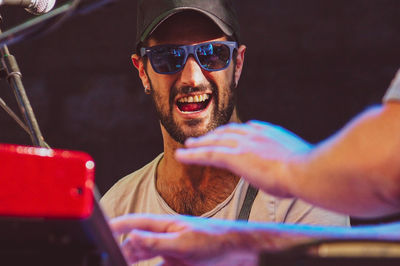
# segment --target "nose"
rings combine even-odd
[[[202,69],[195,59],[192,55],[190,55],[187,60],[185,65],[180,74],[180,79],[182,87],[183,86],[188,86],[195,87],[201,84],[204,84],[206,79],[202,70]]]

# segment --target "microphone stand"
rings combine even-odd
[[[6,44],[0,47],[1,72],[1,77],[5,78],[13,90],[18,104],[21,112],[23,115],[28,128],[33,145],[39,147],[44,147],[49,148],[42,135],[30,103],[25,91],[22,81],[22,75],[16,60],[14,56],[10,54],[9,50]],[[2,19],[0,14],[0,23]],[[0,32],[1,35],[1,29]]]
[[[15,57],[10,53],[6,43],[13,43],[23,39],[34,32],[30,30],[41,24],[58,16],[64,14],[69,15],[74,11],[79,14],[85,14],[95,9],[110,3],[115,0],[99,0],[98,2],[84,5],[77,8],[81,0],[70,0],[72,1],[36,19],[34,19],[4,33],[0,30],[0,78],[6,78],[8,82],[13,89],[20,109],[24,117],[27,127],[0,98],[0,107],[3,107],[10,115],[31,137],[34,146],[47,148],[51,148],[44,140],[38,124],[22,83],[22,75],[16,61]],[[103,214],[99,204],[100,198],[100,193],[95,185],[93,189],[95,219],[92,218],[94,224],[89,225],[90,232],[96,234],[94,238],[102,244],[107,235],[112,233],[107,233],[108,228]],[[101,247],[108,251],[108,255],[102,254],[100,264],[93,264],[94,265],[127,265],[125,259],[116,243],[103,246]],[[90,259],[89,262],[85,260],[84,265],[92,265]],[[53,26],[58,24],[65,18],[61,18]],[[3,20],[0,14],[0,22]],[[102,230],[98,234],[96,230]],[[107,238],[107,243],[111,242]],[[27,33],[25,37],[23,33]]]
[[[44,140],[39,128],[38,124],[27,96],[21,79],[22,75],[17,64],[15,57],[9,53],[7,44],[15,43],[29,37],[33,37],[34,34],[40,35],[48,32],[52,30],[67,18],[73,14],[84,15],[91,12],[96,9],[113,3],[116,0],[83,0],[72,0],[50,12],[30,20],[22,24],[3,33],[0,28],[0,78],[6,78],[8,82],[13,89],[20,109],[24,117],[27,127],[4,102],[0,97],[0,105],[30,136],[34,146],[50,148],[48,144]],[[2,18],[0,14],[0,23]],[[54,19],[55,22],[51,23]]]
[[[79,15],[85,15],[99,8],[115,3],[116,0],[70,0],[59,7],[47,13],[31,19],[4,32],[0,32],[0,45],[8,44],[9,45],[16,43],[28,38],[37,37],[49,32],[58,26],[70,16]]]

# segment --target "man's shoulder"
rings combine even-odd
[[[135,192],[145,189],[149,186],[154,179],[153,178],[156,172],[156,168],[163,154],[160,154],[152,161],[141,168],[130,174],[122,178],[116,183],[105,193],[100,202],[102,206],[106,212],[109,216],[115,216],[112,214],[122,212],[124,211],[120,209],[125,207],[132,197],[138,193]]]
[[[274,222],[283,223],[310,224],[318,225],[341,226],[349,226],[349,217],[345,215],[333,212],[316,206],[297,198],[282,198],[271,195],[260,190],[254,203],[254,210],[251,216],[251,220],[258,221],[265,221],[267,218]],[[261,216],[260,211],[264,212]]]
[[[331,211],[314,205],[297,198],[291,199],[278,199],[277,209],[280,210],[278,216],[283,220],[288,223],[310,224],[313,225],[336,226],[349,226],[350,222],[349,217],[346,215]]]
[[[162,156],[162,154],[160,154],[154,159],[150,162],[141,168],[122,178],[113,185],[110,189],[105,195],[105,196],[110,192],[114,190],[124,190],[128,189],[131,190],[132,186],[136,186],[140,184],[144,179],[152,177],[152,175],[156,173],[155,172],[157,165]]]
[[[391,101],[395,100],[398,101],[400,100],[400,70],[398,70],[396,75],[394,79],[392,81],[383,99],[384,102]]]

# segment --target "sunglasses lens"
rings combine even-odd
[[[162,45],[153,47],[148,50],[148,55],[154,70],[161,74],[172,74],[178,72],[184,67],[185,61],[188,55],[186,53],[190,54],[195,53],[198,62],[202,68],[208,71],[214,71],[221,70],[227,67],[231,58],[231,49],[226,43],[212,42],[193,46],[190,45],[186,46],[180,46]],[[196,47],[194,51],[192,47]]]
[[[185,53],[184,49],[180,48],[168,47],[162,47],[152,50],[151,57],[152,66],[157,72],[162,73],[170,73],[178,71],[183,65],[185,57]]]
[[[219,70],[224,68],[228,65],[230,58],[230,50],[228,46],[224,44],[216,43],[209,43],[198,47],[196,51],[197,56],[203,68],[210,70]]]

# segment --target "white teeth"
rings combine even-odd
[[[201,102],[208,100],[210,96],[208,94],[205,94],[201,95],[195,95],[194,97],[192,96],[187,97],[183,97],[178,100],[178,102],[182,103],[186,103]]]

